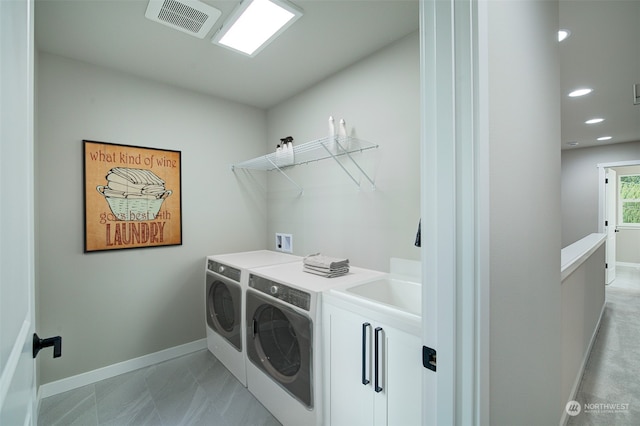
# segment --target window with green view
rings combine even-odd
[[[627,175],[619,177],[619,224],[624,225],[636,225],[640,226],[640,175]]]

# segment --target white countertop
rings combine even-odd
[[[268,250],[257,250],[255,251],[233,253],[228,253],[208,256],[207,258],[226,264],[226,265],[238,268],[250,268],[298,261],[302,259],[301,257],[285,253]]]
[[[334,287],[370,281],[387,275],[383,272],[351,266],[348,273],[342,276],[331,278],[324,277],[303,271],[303,261],[258,268],[254,268],[250,271],[265,278],[280,282],[284,284],[320,293],[328,290]]]

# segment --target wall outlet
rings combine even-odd
[[[293,253],[293,241],[292,234],[275,233],[275,242],[276,250],[288,253]]]

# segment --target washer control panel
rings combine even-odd
[[[256,290],[269,295],[282,301],[302,309],[309,311],[311,302],[311,295],[304,291],[252,274],[250,274],[249,282],[249,286]]]
[[[225,265],[213,260],[209,259],[207,261],[207,269],[218,274],[226,277],[238,282],[240,282],[241,271],[239,269],[226,265]]]

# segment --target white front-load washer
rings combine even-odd
[[[262,266],[299,261],[300,257],[284,253],[265,250],[207,256],[206,261],[205,300],[207,345],[209,349],[222,363],[243,385],[247,386],[245,359],[245,334],[244,295],[248,280],[248,268]]]
[[[323,365],[321,344],[322,340],[321,323],[321,293],[335,286],[369,281],[386,275],[382,272],[352,267],[346,276],[327,278],[304,272],[302,261],[274,266],[250,269],[248,288],[246,292],[246,365],[248,389],[284,426],[322,425],[322,373]]]

